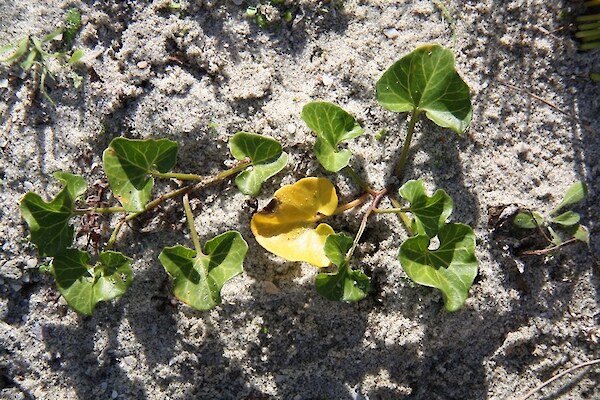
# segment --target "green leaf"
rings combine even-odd
[[[86,190],[87,186],[85,180],[79,176],[64,172],[56,172],[53,176],[62,183],[63,188],[52,201],[46,202],[36,193],[29,192],[22,198],[20,206],[21,212],[30,229],[30,239],[36,246],[41,256],[56,256],[70,246],[73,240],[74,230],[68,223],[73,213],[76,201]]]
[[[370,284],[369,279],[363,272],[350,269],[346,256],[353,243],[353,239],[347,235],[339,234],[333,234],[328,237],[324,247],[325,253],[332,263],[338,266],[338,270],[333,273],[319,273],[315,280],[316,289],[318,293],[329,300],[354,302],[364,299],[367,295],[370,289]]]
[[[198,254],[193,250],[179,245],[165,248],[159,256],[159,260],[173,281],[175,296],[183,302],[198,310],[209,310],[221,303],[220,293],[224,283],[243,271],[243,261],[248,248],[247,244],[238,232],[231,231],[222,234],[207,242],[204,249],[207,254]]]
[[[251,160],[252,165],[237,175],[235,181],[238,188],[241,192],[247,195],[254,196],[259,193],[263,183],[268,179],[278,173],[287,165],[288,159],[288,155],[283,151],[280,143],[274,139],[256,134],[244,132],[237,132],[229,141],[229,147],[232,154],[236,159],[241,160],[248,158]]]
[[[550,221],[557,224],[564,226],[572,226],[577,224],[580,220],[580,216],[579,214],[572,211],[567,211],[556,217],[551,218]]]
[[[35,49],[31,49],[27,56],[25,60],[20,63],[20,67],[25,71],[28,71],[32,66],[38,54],[37,50]]]
[[[579,225],[576,230],[572,234],[572,235],[576,240],[589,244],[589,232],[587,228],[583,225]]]
[[[81,59],[84,55],[84,51],[81,49],[76,49],[72,54],[69,59],[68,62],[69,65],[72,65],[80,61]]]
[[[167,139],[151,140],[140,140],[128,139],[119,137],[112,140],[109,147],[103,153],[104,168],[113,193],[127,211],[134,212],[142,211],[150,198],[154,180],[151,174],[155,171],[166,173],[176,165],[177,143]]]
[[[452,212],[453,206],[452,198],[444,191],[439,189],[430,197],[426,195],[424,184],[422,180],[410,180],[403,185],[399,191],[399,195],[410,202],[409,210],[414,216],[415,232],[422,234],[426,234],[430,239],[437,235],[440,228],[443,227],[446,221]]]
[[[521,211],[513,218],[513,224],[519,228],[524,229],[533,229],[543,225],[544,219],[540,214],[536,212],[526,211]]]
[[[551,214],[555,214],[563,208],[581,201],[587,196],[587,187],[585,183],[581,181],[579,181],[569,187],[566,192],[564,197],[560,203],[554,208]]]
[[[552,238],[551,242],[553,245],[558,246],[562,244],[563,243],[563,239],[561,237],[552,227],[548,226],[548,230]]]
[[[67,12],[65,16],[65,20],[63,36],[63,41],[67,47],[70,47],[73,40],[77,32],[81,27],[81,15],[78,9],[74,8],[70,8]]]
[[[312,102],[305,105],[302,110],[301,117],[310,129],[316,133],[317,139],[314,148],[317,158],[323,167],[330,172],[337,172],[347,165],[352,154],[349,150],[344,150],[338,151],[337,147],[342,142],[359,136],[363,134],[364,130],[355,120],[353,116],[334,104],[326,102]]]
[[[425,112],[428,118],[439,126],[449,128],[458,133],[465,131],[472,117],[472,109],[469,88],[456,71],[454,57],[450,51],[438,45],[425,45],[418,48],[395,63],[385,72],[376,84],[376,93],[377,101],[386,109],[397,112]]]
[[[98,264],[93,266],[89,265],[90,257],[88,253],[75,249],[69,249],[54,258],[51,265],[51,271],[55,278],[60,292],[71,307],[81,314],[90,315],[98,302],[111,300],[123,294],[132,283],[133,277],[131,266],[131,259],[118,252],[108,251],[100,253]]]
[[[29,41],[28,37],[24,37],[15,43],[6,45],[0,48],[0,55],[9,51],[16,50],[11,55],[7,57],[0,60],[0,62],[8,62],[12,61],[17,60],[24,56],[28,49]]]
[[[478,271],[478,262],[474,254],[475,236],[472,229],[464,224],[451,223],[443,226],[439,231],[439,248],[435,250],[429,250],[430,240],[426,235],[420,234],[405,241],[400,247],[399,256],[400,263],[407,274],[413,281],[419,284],[436,288],[441,290],[444,299],[445,307],[448,311],[455,311],[462,307]]]

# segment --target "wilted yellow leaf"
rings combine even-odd
[[[272,253],[291,261],[305,261],[319,267],[329,266],[330,262],[323,249],[327,237],[335,232],[329,225],[322,223],[315,227],[316,224],[323,215],[328,216],[332,215],[337,208],[338,200],[334,186],[330,181],[324,178],[309,177],[300,180],[294,184],[284,186],[275,192],[273,200],[262,210],[254,215],[251,222],[251,229],[259,244]]]

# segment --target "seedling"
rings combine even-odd
[[[55,59],[67,67],[71,67],[79,61],[83,56],[83,50],[79,49],[72,51],[70,49],[75,35],[81,26],[81,15],[77,9],[71,9],[66,13],[64,25],[56,30],[40,39],[30,36],[21,39],[14,43],[6,45],[0,49],[0,55],[9,54],[4,58],[0,58],[0,62],[18,63],[24,74],[31,73],[38,85],[39,89],[44,96],[50,103],[54,104],[46,89],[46,78],[49,76],[54,79],[53,73],[50,69],[50,63],[51,59]],[[47,50],[51,41],[57,40],[62,37],[63,51],[51,52]],[[71,77],[74,81],[74,85],[77,89],[82,84],[82,77],[78,75],[75,71],[71,70]]]
[[[573,205],[583,200],[587,195],[587,188],[584,182],[577,182],[568,188],[563,199],[548,215],[544,216],[538,212],[525,209],[522,209],[514,216],[513,223],[516,227],[527,230],[535,230],[546,240],[547,244],[546,249],[538,249],[524,252],[523,255],[534,255],[551,254],[563,246],[579,241],[589,244],[589,233],[586,227],[580,224],[580,215],[572,210],[568,210],[569,206]]]
[[[240,132],[232,137],[229,143],[232,154],[240,160],[235,166],[212,177],[170,171],[175,167],[178,147],[176,143],[166,139],[150,140],[114,139],[104,153],[103,164],[113,194],[120,204],[106,207],[82,205],[82,197],[88,188],[84,178],[65,172],[56,172],[55,177],[63,184],[63,189],[49,202],[44,201],[37,193],[28,192],[21,201],[21,212],[30,229],[30,239],[36,246],[41,257],[51,257],[47,271],[54,275],[59,290],[71,307],[81,314],[90,315],[98,302],[110,300],[125,293],[133,280],[132,260],[121,253],[113,250],[118,244],[119,233],[125,223],[157,207],[169,199],[181,198],[193,243],[194,249],[181,246],[165,247],[158,258],[173,281],[175,297],[199,311],[211,309],[221,302],[220,291],[227,281],[242,272],[242,266],[248,245],[237,231],[226,232],[208,241],[203,249],[200,244],[187,194],[237,175],[236,184],[243,193],[257,193],[264,181],[283,168],[288,158],[277,141],[255,134]],[[78,248],[72,221],[82,216],[114,213],[123,214],[116,224],[103,250],[96,254]],[[155,178],[174,179],[191,183],[152,199]]]
[[[589,12],[588,13],[577,17],[576,20],[578,24],[577,29],[574,36],[581,41],[579,49],[583,51],[592,50],[600,47],[600,14]],[[600,6],[600,0],[589,0],[584,3],[585,6],[591,8]],[[600,73],[596,72],[590,73],[590,78],[595,81],[600,81]]]
[[[247,16],[254,19],[257,25],[262,29],[266,29],[278,25],[283,21],[285,23],[290,23],[294,18],[292,9],[287,5],[285,0],[269,0],[248,7],[246,11]]]
[[[334,264],[334,271],[318,273],[315,283],[317,291],[330,300],[356,301],[365,298],[370,290],[369,279],[363,272],[352,268],[352,256],[373,213],[397,213],[411,238],[400,245],[398,258],[407,275],[416,283],[437,288],[442,292],[446,309],[453,312],[461,307],[477,274],[478,262],[474,253],[475,235],[468,225],[447,222],[453,207],[452,199],[442,190],[437,190],[432,197],[427,195],[422,181],[411,180],[404,183],[397,193],[408,203],[404,208],[393,195],[394,189],[375,190],[349,166],[352,155],[350,149],[340,149],[344,142],[362,135],[364,130],[351,115],[335,104],[323,102],[311,102],[302,109],[301,117],[317,137],[314,147],[315,154],[322,166],[329,172],[344,172],[360,186],[364,192],[354,202],[338,207],[334,185],[324,178],[305,178],[276,192],[273,201],[252,218],[252,230],[258,242],[269,251],[293,261],[303,260],[321,268]],[[454,69],[454,58],[450,52],[436,45],[422,46],[398,61],[377,82],[377,99],[382,106],[393,111],[412,113],[404,146],[395,170],[398,177],[402,178],[410,144],[418,117],[423,113],[435,123],[461,134],[467,127],[472,115],[469,89]],[[370,198],[372,202],[364,214],[358,231],[353,238],[344,234],[335,234],[330,226],[319,222],[328,216],[344,212],[362,204]],[[389,197],[395,208],[382,209],[377,206],[384,197]],[[439,244],[437,248],[431,247],[436,240]]]

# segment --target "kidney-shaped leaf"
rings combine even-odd
[[[399,256],[400,263],[407,274],[413,281],[419,284],[440,289],[444,299],[445,306],[448,311],[456,311],[462,306],[468,295],[469,290],[477,274],[478,262],[474,254],[475,236],[471,228],[463,224],[451,223],[443,226],[439,231],[439,248],[435,250],[429,250],[430,240],[426,235],[420,234],[405,241],[400,247]]]
[[[62,252],[70,246],[73,240],[74,228],[67,223],[73,214],[75,202],[86,190],[87,186],[85,180],[79,176],[64,172],[55,172],[54,177],[60,181],[64,187],[51,202],[44,202],[38,194],[29,192],[22,198],[20,206],[22,215],[30,227],[30,239],[36,246],[41,256],[54,256]]]
[[[256,134],[244,132],[237,132],[229,141],[229,147],[232,154],[236,159],[241,160],[248,158],[251,160],[252,165],[237,175],[235,181],[236,185],[241,192],[247,195],[254,196],[259,193],[262,185],[265,181],[279,172],[284,168],[288,160],[288,155],[283,151],[279,142],[271,138]]]
[[[351,152],[347,150],[338,151],[337,147],[340,142],[354,138],[363,134],[364,130],[355,120],[353,116],[341,108],[334,104],[326,102],[312,102],[305,105],[302,110],[301,117],[310,129],[316,133],[317,137],[314,149],[318,160],[325,169],[332,172],[337,172],[347,165],[351,156]]]
[[[376,84],[376,96],[379,103],[388,110],[399,112],[426,112],[427,117],[440,126],[449,128],[459,133],[465,131],[472,117],[472,111],[469,88],[456,71],[454,57],[450,51],[436,44],[419,47],[393,64],[382,76]]]
[[[324,249],[327,256],[338,268],[336,272],[332,273],[319,273],[315,280],[315,284],[317,292],[327,299],[337,301],[347,301],[351,302],[361,300],[367,296],[370,288],[369,278],[361,271],[352,270],[349,266],[346,256],[348,250],[352,247],[353,239],[347,235],[339,234],[333,234],[328,237],[325,243]]]
[[[150,173],[154,171],[165,173],[171,170],[176,164],[177,148],[177,143],[167,139],[151,140],[138,140],[119,137],[112,140],[108,148],[104,151],[103,158],[104,168],[113,193],[127,211],[134,212],[142,211],[150,198],[154,180]]]
[[[320,224],[315,227],[319,219],[324,215],[328,216],[333,214],[337,207],[338,199],[334,186],[330,181],[324,178],[309,177],[300,180],[294,184],[284,186],[275,192],[273,200],[262,210],[253,216],[251,222],[251,229],[258,243],[267,250],[290,261],[305,261],[321,268],[330,264],[329,260],[324,251],[324,245],[328,236],[334,233],[333,229],[327,224]]]
[[[108,251],[101,253],[97,264],[93,266],[89,265],[90,258],[89,253],[75,249],[69,249],[54,258],[51,267],[51,272],[55,277],[59,291],[71,307],[81,314],[90,315],[98,302],[111,300],[123,294],[131,284],[133,275],[131,268],[131,259],[118,252]]]
[[[173,281],[174,293],[178,299],[196,309],[201,310],[209,310],[221,303],[220,292],[226,281],[241,273],[243,269],[243,262],[248,248],[247,244],[239,233],[235,231],[228,231],[207,242],[204,249],[206,255],[197,253],[193,250],[179,245],[165,248],[159,256],[159,260]]]
[[[452,212],[453,206],[453,202],[450,196],[442,189],[438,189],[433,196],[427,196],[423,182],[420,180],[410,180],[400,188],[399,193],[402,197],[410,202],[409,210],[414,216],[414,229],[417,233],[426,234],[430,239],[437,235],[439,230],[445,223]]]

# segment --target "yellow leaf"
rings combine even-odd
[[[319,267],[329,266],[330,261],[325,254],[324,245],[328,236],[334,233],[333,229],[328,225],[323,223],[315,226],[322,216],[331,216],[337,208],[338,200],[334,186],[330,181],[324,178],[309,177],[300,180],[294,184],[284,186],[275,192],[273,200],[262,210],[254,215],[251,222],[251,229],[259,244],[267,250],[290,261],[305,261]]]

